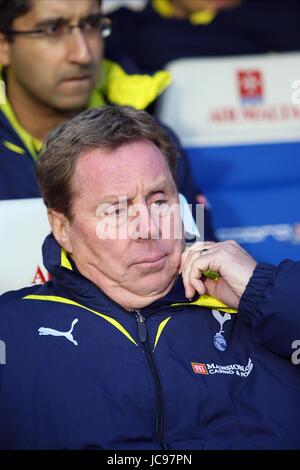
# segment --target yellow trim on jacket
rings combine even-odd
[[[127,74],[119,64],[107,60],[103,60],[102,65],[105,78],[101,89],[104,94],[110,103],[121,105],[131,106],[137,109],[145,109],[168,87],[171,81],[171,74],[166,71],[158,71],[152,75],[142,74]]]
[[[133,343],[137,346],[139,346],[127,330],[117,320],[76,302],[70,299],[63,297],[59,296],[47,295],[28,295],[24,297],[23,296],[23,300],[34,300],[55,302],[74,306],[79,307],[92,313],[102,318],[111,324],[116,328],[126,337]],[[231,313],[236,313],[236,310],[230,309],[221,302],[209,296],[204,295],[200,297],[197,301],[189,303],[177,303],[170,305],[173,306],[195,305],[209,308],[214,308],[224,312]],[[159,325],[157,331],[154,344],[153,351],[154,352],[163,331],[172,316],[169,316],[162,321]],[[66,254],[64,250],[62,250],[62,259],[64,256],[64,263],[66,258]],[[70,269],[67,265],[66,267]]]
[[[207,25],[211,23],[215,19],[217,12],[210,10],[203,10],[191,14],[188,19],[189,22],[195,25]],[[174,8],[170,0],[152,0],[153,9],[161,16],[165,18],[174,18]]]
[[[62,248],[61,249],[61,267],[63,267],[72,271],[73,271],[73,269],[70,261],[69,261],[67,252]]]
[[[153,351],[154,351],[156,347],[163,330],[168,322],[172,317],[170,316],[163,320],[159,325],[156,336]]]
[[[6,117],[9,122],[15,131],[22,141],[24,145],[28,150],[33,159],[36,160],[38,152],[42,146],[42,142],[38,139],[37,139],[32,136],[22,127],[17,118],[8,100],[7,100],[2,104],[0,105],[0,109]],[[19,151],[24,149],[22,149],[11,142],[5,141],[4,145],[17,153],[26,153]]]
[[[132,342],[137,346],[138,345],[127,330],[116,320],[108,316],[89,308],[70,299],[58,296],[46,295],[28,295],[24,297],[23,296],[23,300],[33,300],[48,301],[60,303],[74,306],[79,307],[88,311],[102,318],[111,324],[121,332],[125,336]]]
[[[23,155],[25,154],[25,150],[17,145],[6,140],[4,140],[3,143],[5,147],[12,151],[21,155]]]
[[[192,302],[188,302],[178,303],[172,304],[172,306],[177,306],[192,305],[199,306],[210,309],[215,309],[224,312],[232,314],[236,314],[238,310],[232,309],[230,308],[217,299],[213,297],[206,295],[201,295],[196,301]]]

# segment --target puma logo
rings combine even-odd
[[[51,328],[41,327],[38,329],[39,335],[46,335],[59,336],[63,336],[68,340],[72,342],[73,344],[77,346],[78,345],[77,341],[74,340],[72,333],[73,329],[75,325],[78,321],[77,317],[76,319],[73,320],[70,330],[66,332],[59,331]]]

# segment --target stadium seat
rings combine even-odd
[[[172,83],[159,100],[157,116],[176,131],[188,153],[192,169],[199,184],[211,203],[214,223],[219,239],[236,239],[259,260],[273,262],[289,257],[295,259],[300,259],[300,211],[299,207],[300,193],[300,83],[299,79],[300,53],[277,54],[210,58],[182,59],[168,64],[167,69],[173,76]]]
[[[44,239],[50,231],[50,228],[45,207],[41,199],[31,199],[0,201],[0,257],[1,261],[0,274],[0,294],[9,290],[13,290],[28,286],[35,283],[43,283],[47,278],[47,273],[43,265],[42,258],[41,247]]]

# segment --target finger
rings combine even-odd
[[[205,286],[201,279],[194,278],[193,280],[192,278],[190,282],[194,289],[194,292],[193,297],[197,291],[199,295],[203,295],[207,293]],[[191,298],[193,298],[192,296]]]
[[[188,249],[185,249],[182,254],[181,256],[181,260],[179,269],[179,273],[180,275],[183,271],[183,269],[188,258],[190,254],[190,250],[189,252]]]
[[[211,255],[213,255],[218,249],[218,244],[216,243],[211,242],[210,248],[203,248],[203,244],[199,245],[198,243],[198,249],[194,248],[193,249],[189,248],[185,250],[182,254],[182,257],[181,268],[183,272],[186,265],[187,266],[195,256],[200,257],[201,255],[201,257],[205,256],[207,261],[208,259],[208,255],[211,259]],[[201,249],[200,248],[201,245]]]
[[[206,288],[201,278],[202,276],[202,272],[198,264],[198,259],[195,259],[191,264],[190,270],[189,273],[189,283],[194,289],[194,294],[196,290],[200,295],[202,295],[206,293]]]
[[[184,265],[182,273],[183,281],[185,289],[186,297],[188,298],[192,298],[195,293],[195,289],[190,282],[190,276],[189,276],[193,259],[195,259],[200,256],[198,252],[191,253],[193,252],[191,252],[188,257],[185,264]]]
[[[182,272],[186,275],[189,272],[192,262],[196,259],[200,258],[201,254],[200,255],[200,250],[196,250],[198,251],[192,251],[187,254],[183,268]]]
[[[208,249],[210,254],[211,250],[212,249],[217,248],[218,243],[214,242],[198,242],[196,243],[190,247],[186,248],[182,254],[180,267],[179,269],[179,273],[183,272],[183,271],[185,264],[189,262],[190,260],[191,255],[196,252],[197,253],[203,255]]]
[[[208,252],[203,253],[203,249],[191,252],[185,262],[183,269],[183,280],[186,292],[186,297],[191,298],[195,293],[195,289],[201,294],[205,293],[206,289],[204,279],[200,279],[204,276],[203,275],[207,276],[215,278],[219,277],[217,275],[211,276],[213,270],[215,272],[214,260],[218,251],[218,244],[214,243],[210,245],[211,247]]]
[[[202,273],[201,269],[197,269],[200,262],[201,255],[199,250],[190,253],[188,258],[183,268],[182,274],[187,298],[192,298],[195,293],[195,289],[198,290],[199,286],[203,292],[204,287],[202,282],[200,283],[196,282],[192,283],[191,280],[191,272],[193,268],[194,279],[200,280]],[[197,284],[197,289],[196,287]]]
[[[200,246],[204,245],[203,244],[202,242],[194,244],[198,246],[198,250],[194,247],[193,251],[191,248],[186,248],[186,250],[182,253],[181,260],[180,269],[180,273],[183,272],[184,267],[189,261],[191,257],[194,253],[196,253],[200,254],[201,251]]]
[[[217,243],[215,242],[206,242],[202,241],[200,242],[194,243],[194,244],[186,248],[186,251],[197,251],[211,248],[217,245]]]

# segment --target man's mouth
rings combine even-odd
[[[150,267],[156,268],[161,266],[161,268],[164,264],[167,258],[167,255],[162,255],[153,257],[149,256],[144,258],[133,264],[140,266],[141,267],[152,268]]]
[[[67,78],[62,81],[66,82],[79,82],[89,80],[91,80],[91,75],[82,75],[80,76],[76,76]]]

